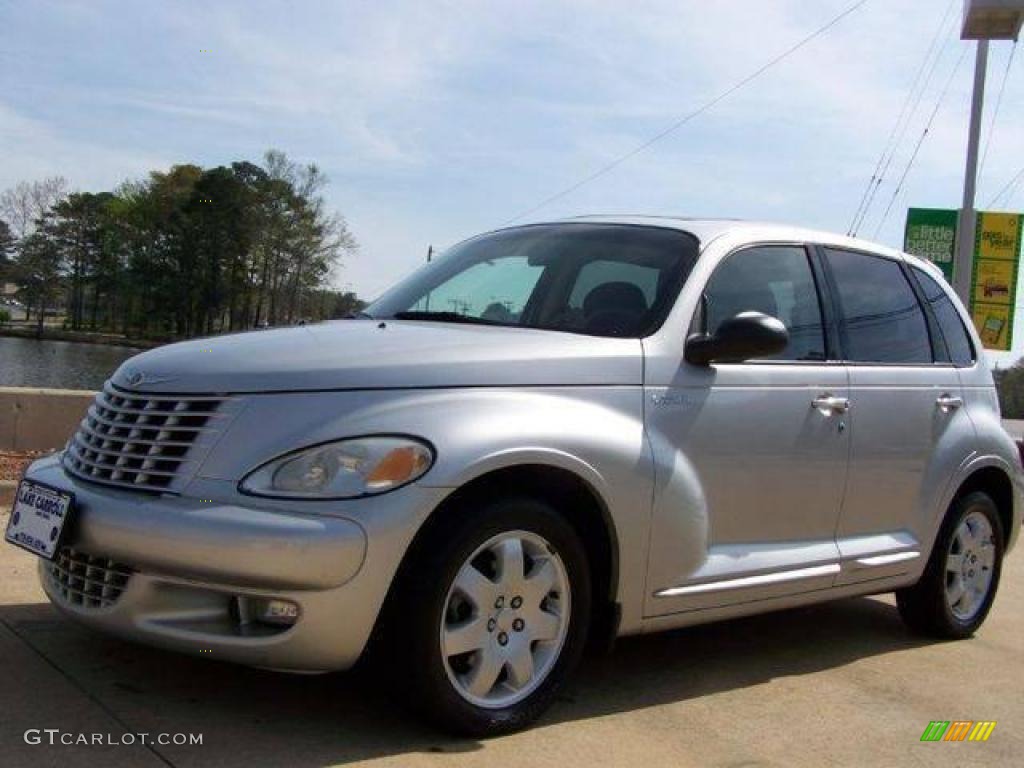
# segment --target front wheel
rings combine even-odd
[[[398,644],[388,637],[390,647],[399,651],[400,685],[425,715],[447,730],[470,736],[491,736],[516,730],[530,723],[550,705],[561,684],[577,662],[584,647],[590,612],[590,580],[585,550],[572,526],[554,509],[540,500],[520,498],[485,503],[476,509],[462,509],[428,536],[404,575],[396,611],[389,625],[389,634],[404,631],[395,625],[401,623],[410,642]]]
[[[997,508],[991,497],[982,492],[972,492],[954,502],[946,517],[921,580],[914,586],[896,592],[897,604],[904,621],[915,631],[935,637],[957,639],[970,636],[984,621],[994,600],[999,581],[1003,552],[1003,534]]]

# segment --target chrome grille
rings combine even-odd
[[[52,563],[47,565],[51,592],[67,604],[88,609],[105,608],[114,605],[127,586],[132,573],[132,568],[106,558],[94,556],[65,547],[60,550]]]
[[[129,392],[117,388],[108,382],[97,396],[64,453],[63,464],[69,472],[84,479],[106,484],[156,492],[176,492],[194,473],[217,433],[222,430],[231,398],[219,396],[180,396]]]

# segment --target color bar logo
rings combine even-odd
[[[952,741],[987,741],[996,726],[996,721],[931,721],[925,729],[920,739],[921,742]]]

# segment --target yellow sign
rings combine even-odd
[[[991,213],[983,212],[979,214],[976,255],[979,260],[999,260],[1016,262],[1019,254],[1020,215],[1005,213]]]
[[[979,260],[975,272],[973,302],[1009,305],[1014,281],[1016,264],[1012,261],[996,260]]]
[[[972,320],[986,349],[1009,350],[1010,344],[1008,339],[1009,335],[1011,308],[1005,305],[985,304],[974,302],[971,309]]]
[[[984,346],[988,349],[1008,351],[1011,347],[1021,239],[1021,214],[978,212],[970,313]]]

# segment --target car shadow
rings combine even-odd
[[[94,633],[64,618],[46,603],[0,606],[0,621],[77,687],[136,732],[203,733],[203,747],[161,746],[157,751],[175,765],[215,763],[224,766],[272,763],[296,766],[321,766],[380,757],[430,752],[469,752],[483,747],[479,741],[447,738],[419,723],[384,694],[370,672],[365,671],[313,676],[269,672],[157,650]],[[926,642],[906,632],[892,603],[875,597],[851,599],[647,636],[622,638],[609,655],[589,658],[539,727],[681,702],[718,692],[740,689],[781,677],[807,675],[871,657],[914,648]],[[13,730],[61,725],[17,721],[19,714],[11,712]],[[23,691],[20,696],[30,699],[34,691]]]

